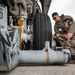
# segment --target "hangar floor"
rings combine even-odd
[[[21,65],[17,66],[16,68],[9,72],[0,72],[0,75],[75,75],[75,64],[68,64],[64,65],[47,65],[43,66],[42,64],[42,66],[40,65],[34,66],[36,65],[23,65],[25,66]]]

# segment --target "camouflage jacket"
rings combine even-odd
[[[66,15],[61,15],[61,20],[57,22],[55,22],[54,28],[55,34],[62,34],[67,33],[67,32],[63,26],[63,22],[65,18],[70,18],[74,19],[70,16]]]
[[[73,21],[69,27],[68,31],[66,32],[69,33],[73,33],[72,38],[71,36],[71,40],[75,40],[75,21]]]

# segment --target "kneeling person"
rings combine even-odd
[[[66,40],[61,43],[63,47],[64,48],[68,48],[71,52],[72,56],[75,56],[75,21],[71,21],[70,19],[65,19],[64,22],[64,26],[63,24],[64,27],[67,32],[66,34],[59,34],[59,37],[61,37],[65,39]]]

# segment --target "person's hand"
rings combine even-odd
[[[61,34],[56,34],[57,39],[60,35]]]
[[[53,33],[52,38],[56,38],[56,37]]]

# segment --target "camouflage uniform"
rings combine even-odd
[[[61,15],[60,18],[61,16],[61,20],[57,22],[55,22],[54,28],[55,34],[62,34],[66,32],[64,28],[63,27],[63,23],[64,19],[68,18],[72,19],[72,17],[67,15]]]
[[[63,23],[64,19],[69,18],[73,18],[71,16],[63,15],[59,16],[61,17],[61,20],[57,22],[55,22],[54,28],[55,34],[62,34],[67,33],[64,27],[63,28]],[[56,46],[61,45],[59,40],[55,39],[58,45]]]
[[[75,56],[75,22],[72,22],[71,26],[70,24],[68,31],[67,29],[67,33],[74,33],[71,39],[62,43],[63,48],[65,48],[66,50],[66,48],[70,50],[72,54],[72,56]]]

